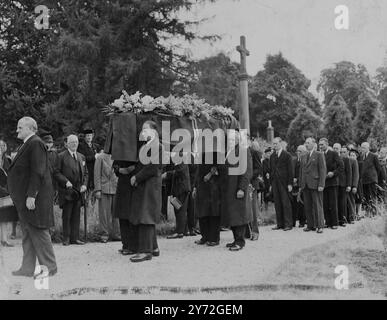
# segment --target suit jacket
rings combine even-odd
[[[182,201],[185,200],[180,197],[191,191],[190,173],[188,164],[183,163],[176,165],[172,163],[166,167],[167,178],[167,185],[171,187],[170,194],[174,196],[180,198],[178,199]]]
[[[113,161],[109,154],[102,153],[97,156],[94,167],[94,183],[95,191],[100,191],[104,194],[116,194],[118,178],[114,172],[113,167]]]
[[[382,172],[378,158],[376,154],[369,152],[368,156],[363,160],[363,163],[361,173],[362,184],[365,184],[378,183],[378,177],[380,174],[383,175],[381,172]],[[361,155],[362,160],[363,159],[363,155]],[[385,176],[384,179],[382,180],[385,180]]]
[[[291,155],[287,151],[283,150],[278,158],[276,154],[277,153],[273,153],[270,158],[270,179],[272,183],[275,180],[279,181],[285,186],[289,185],[293,185],[293,168]]]
[[[358,188],[359,176],[359,168],[357,160],[353,159],[354,158],[349,158],[349,162],[351,169],[352,172],[351,179],[352,177],[350,186],[353,188]]]
[[[326,152],[324,152],[325,159],[327,172],[333,172],[334,176],[330,178],[326,177],[325,187],[338,186],[339,184],[339,176],[342,172],[344,169],[344,164],[339,155],[335,151],[329,150]]]
[[[301,164],[302,158],[298,159],[298,157],[294,157],[292,161],[293,162],[294,174],[294,178],[298,179],[296,180],[298,181],[294,184],[292,185],[295,187],[299,187],[300,185],[300,176]]]
[[[11,164],[8,170],[8,177],[7,182],[8,186],[8,190],[18,212],[20,220],[27,222],[36,227],[46,229],[52,227],[54,222],[53,215],[53,189],[51,177],[47,150],[43,142],[37,135],[31,137],[22,145]],[[28,210],[26,206],[26,201],[27,197],[31,197],[35,198],[35,210]]]
[[[346,158],[341,158],[343,162],[344,166],[344,171],[343,169],[340,173],[339,171],[339,186],[342,187],[349,187],[353,185],[351,185],[352,179],[352,169],[349,158],[348,157]]]
[[[301,188],[303,189],[307,187],[310,189],[317,190],[319,186],[325,188],[325,181],[327,170],[324,156],[322,152],[314,151],[310,157],[308,153],[302,156],[301,165],[300,176],[299,180],[301,181]]]
[[[62,206],[66,202],[65,195],[69,192],[66,187],[66,183],[69,181],[72,183],[73,187],[79,191],[81,186],[83,185],[87,186],[88,177],[88,173],[85,161],[85,157],[81,153],[77,152],[76,155],[77,161],[75,161],[68,150],[66,150],[59,154],[58,159],[58,166],[54,176],[59,186],[58,195],[59,193],[59,205]]]

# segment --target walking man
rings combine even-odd
[[[30,117],[22,117],[17,124],[17,138],[23,141],[23,144],[18,151],[9,168],[8,175],[8,190],[19,215],[23,236],[22,240],[23,254],[22,266],[19,270],[11,273],[16,276],[22,276],[33,277],[37,258],[40,265],[46,267],[48,271],[48,275],[51,276],[57,273],[57,266],[51,239],[49,232],[49,228],[53,226],[53,188],[52,184],[47,151],[43,142],[36,134],[38,128],[35,120]],[[47,276],[42,268],[41,274],[35,275],[35,279]]]

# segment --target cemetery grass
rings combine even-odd
[[[341,239],[332,241],[299,251],[281,264],[269,277],[268,281],[279,284],[294,285],[294,288],[286,289],[280,293],[283,299],[387,299],[387,216],[384,210],[384,214],[374,218],[368,218],[357,226],[354,232]],[[349,276],[349,290],[336,290],[335,285],[335,279],[338,275],[334,269],[339,265],[348,266]],[[310,292],[304,289],[309,286],[314,290]],[[303,286],[303,290],[295,289]]]

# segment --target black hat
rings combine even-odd
[[[53,142],[53,138],[52,136],[48,134],[49,135],[44,135],[42,138],[42,140],[46,143],[53,143],[54,141]]]
[[[65,200],[70,201],[75,201],[79,200],[81,196],[80,191],[77,190],[73,188],[68,188],[70,189],[66,189],[65,196],[64,194]]]
[[[273,150],[269,147],[267,148],[266,148],[264,152],[267,153],[267,152],[271,152]]]
[[[88,128],[83,130],[83,134],[86,134],[84,135],[89,134],[93,134],[94,132],[92,129]]]

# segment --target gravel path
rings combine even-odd
[[[245,248],[238,252],[231,252],[225,248],[225,244],[233,239],[231,231],[221,232],[221,244],[216,247],[199,246],[193,243],[200,236],[169,240],[163,238],[159,239],[161,255],[143,263],[131,263],[128,256],[121,256],[117,251],[121,246],[120,242],[103,243],[89,243],[83,246],[72,246],[64,247],[59,244],[54,245],[59,270],[58,274],[49,279],[50,290],[35,290],[34,281],[28,278],[13,277],[10,271],[18,269],[23,254],[20,244],[13,248],[2,248],[0,260],[1,275],[0,282],[0,298],[13,299],[23,299],[76,298],[75,294],[82,294],[77,298],[100,297],[107,293],[121,295],[125,298],[144,299],[144,295],[138,293],[147,293],[150,298],[177,299],[176,292],[180,290],[185,299],[191,293],[193,297],[201,297],[200,292],[217,288],[224,293],[236,286],[247,287],[264,283],[268,275],[281,263],[297,251],[306,248],[345,236],[357,226],[350,225],[336,230],[325,229],[323,235],[313,232],[305,233],[299,227],[287,232],[271,230],[271,226],[260,228],[260,240],[252,242],[248,240]],[[86,288],[83,292],[79,293],[75,288]]]

